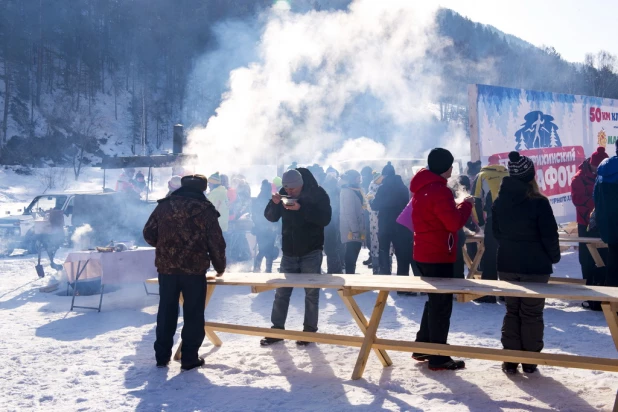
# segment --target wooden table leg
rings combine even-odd
[[[210,341],[213,345],[218,347],[222,345],[222,341],[220,339],[214,331],[210,330],[205,326],[205,331],[206,335]],[[210,285],[207,289],[205,307],[207,307],[214,291],[215,289],[215,285]]]
[[[352,296],[345,296],[342,290],[339,290],[338,293],[341,298],[349,311],[356,322],[363,335],[367,335],[367,330],[368,322],[362,311]],[[373,350],[384,367],[392,366],[392,361],[385,350],[379,349],[374,348]]]
[[[613,339],[615,345],[618,351],[618,313],[617,315],[618,308],[618,304],[616,303],[602,302],[601,305]]]
[[[377,298],[367,329],[363,343],[353,372],[352,379],[356,380],[361,378],[367,362],[370,351],[376,338],[376,333],[383,313],[385,308],[388,295],[388,291],[380,291]]]
[[[206,335],[213,345],[217,346],[221,346],[222,342],[221,341],[214,331],[207,330],[205,326],[205,331]],[[207,307],[215,288],[215,285],[208,286],[206,291],[205,308]],[[173,359],[177,361],[181,359],[182,339],[179,339],[178,346],[175,352]],[[180,302],[181,306],[185,301],[181,292],[180,298]]]
[[[589,243],[586,245],[595,263],[597,268],[601,268],[606,266],[604,262],[598,251],[597,245]]]
[[[481,262],[485,249],[484,242],[479,240],[478,245],[478,249],[472,264],[472,268],[470,270],[468,278],[473,278],[471,279],[477,278],[478,272],[478,268]]]

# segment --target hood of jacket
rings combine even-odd
[[[481,172],[487,172],[504,173],[508,176],[508,169],[505,167],[501,165],[489,165],[481,168]]]
[[[443,177],[423,168],[415,175],[411,182],[410,186],[410,190],[412,193],[416,193],[424,187],[428,185],[437,183],[446,186],[448,181]]]
[[[599,183],[618,183],[618,156],[615,156],[605,160],[599,165],[597,173]]]
[[[578,171],[575,176],[580,176],[589,181],[593,181],[596,179],[596,175],[592,170],[590,164],[590,159],[587,159],[582,162],[578,168]]]
[[[529,184],[513,177],[508,176],[503,179],[500,187],[499,196],[505,201],[511,202],[515,204],[521,204],[526,200],[529,187]]]

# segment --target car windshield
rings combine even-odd
[[[54,209],[61,210],[66,201],[67,196],[57,195],[49,195],[45,196],[39,196],[35,198],[26,210],[24,214],[31,214],[36,213],[38,214],[47,212]]]

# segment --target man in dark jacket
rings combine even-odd
[[[182,370],[189,370],[203,365],[205,361],[197,356],[204,338],[204,315],[206,291],[206,272],[212,263],[219,277],[224,273],[226,266],[225,250],[226,246],[218,221],[219,215],[214,206],[206,199],[204,192],[207,187],[207,178],[201,175],[190,175],[182,178],[181,187],[168,197],[161,199],[143,229],[143,235],[146,242],[157,249],[155,262],[159,275],[160,302],[157,316],[156,339],[154,347],[158,367],[166,367],[170,361],[174,336],[177,326],[180,292],[184,297],[183,308],[184,326],[182,332],[183,346],[181,364]]]
[[[319,186],[310,171],[303,168],[299,168],[285,172],[282,178],[283,187],[280,192],[273,195],[264,213],[265,217],[272,222],[276,222],[282,219],[282,245],[283,255],[280,268],[281,273],[287,274],[300,273],[321,274],[324,242],[324,228],[330,223],[332,212],[329,197],[323,188]],[[290,297],[294,288],[277,288],[271,316],[274,329],[284,329],[288,311]],[[306,288],[305,307],[304,332],[318,332],[318,309],[320,288]],[[265,346],[281,341],[282,339],[266,337],[260,343]],[[303,346],[309,343],[304,341],[299,341],[296,343]]]
[[[579,237],[599,237],[598,227],[589,231],[590,216],[594,208],[594,200],[593,195],[598,166],[602,161],[608,157],[604,147],[599,147],[592,156],[581,164],[571,183],[571,187],[572,201],[576,208]],[[579,260],[582,270],[582,276],[587,285],[603,285],[605,281],[605,276],[606,268],[597,268],[588,248],[586,243],[579,243]],[[607,256],[603,256],[604,260]]]
[[[616,142],[616,149],[617,155],[603,161],[598,167],[597,176],[594,192],[594,199],[596,207],[596,217],[602,240],[607,243],[609,248],[608,252],[607,267],[605,286],[618,286],[618,139]]]
[[[371,210],[378,212],[378,238],[380,247],[379,254],[379,274],[386,275],[391,275],[390,252],[391,244],[394,246],[399,275],[409,274],[412,250],[411,235],[409,230],[396,222],[397,219],[409,202],[409,192],[401,177],[395,173],[394,168],[389,161],[382,171],[383,181],[376,194],[375,198],[371,203]]]
[[[448,150],[437,148],[431,151],[428,158],[428,169],[422,169],[412,178],[410,190],[413,194],[412,211],[412,218],[414,229],[414,257],[423,277],[453,278],[454,264],[457,258],[457,233],[464,225],[470,216],[475,199],[469,196],[461,204],[456,204],[452,192],[447,186],[447,179],[451,177],[454,158]],[[425,342],[447,344],[453,298],[453,294],[436,294],[430,293],[422,316],[421,325],[416,337],[416,342]],[[429,369],[434,370],[457,370],[465,367],[465,362],[454,360],[448,356],[429,355],[414,353],[413,358],[419,361],[429,360]]]

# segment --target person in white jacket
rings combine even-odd
[[[360,186],[361,182],[361,174],[354,170],[349,170],[343,174],[341,179],[342,187],[340,197],[340,226],[341,240],[345,245],[345,270],[346,274],[351,274],[355,273],[357,260],[365,238],[364,205],[364,195]]]

